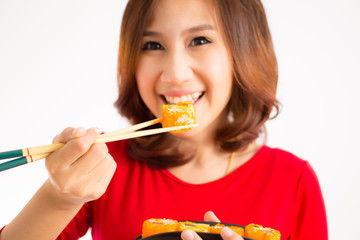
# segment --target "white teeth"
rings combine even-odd
[[[191,97],[193,98],[197,98],[202,94],[200,92],[195,92],[191,94]]]
[[[180,102],[189,101],[187,102],[195,103],[196,100],[201,96],[202,92],[194,92],[194,93],[181,96],[175,96],[177,97],[169,96],[164,96],[168,104],[176,104]]]
[[[183,102],[187,101],[187,96],[181,96],[180,99],[181,102]]]
[[[176,104],[180,102],[180,98],[178,97],[174,97],[173,100],[174,103]]]
[[[186,100],[186,101],[191,102],[193,98],[192,99],[192,95],[190,96],[191,95],[187,95]]]

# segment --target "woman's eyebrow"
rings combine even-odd
[[[184,31],[184,33],[191,32],[189,33],[195,32],[207,30],[215,30],[217,29],[213,26],[208,24],[200,24],[202,25],[195,26],[188,29]]]
[[[157,32],[153,31],[144,31],[143,37],[144,36],[160,36],[161,34]]]
[[[216,28],[211,25],[207,24],[202,24],[197,26],[191,27],[189,28],[184,31],[183,34],[190,33],[192,33],[207,30],[216,30]],[[161,36],[161,33],[154,31],[148,30],[144,31],[143,37],[144,36]]]

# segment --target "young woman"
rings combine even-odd
[[[179,220],[203,220],[218,221],[243,225],[254,223],[280,230],[283,239],[299,240],[314,239],[327,239],[326,214],[321,192],[316,176],[309,163],[283,150],[270,148],[262,143],[257,143],[260,134],[265,132],[264,125],[273,111],[275,116],[278,111],[278,103],[276,99],[277,65],[267,22],[262,3],[258,0],[130,0],[123,16],[119,53],[119,97],[116,103],[119,112],[134,124],[161,117],[161,106],[188,100],[196,106],[196,121],[201,125],[191,131],[179,134],[170,133],[107,144],[94,143],[99,129],[69,128],[55,138],[53,142],[65,142],[65,146],[48,157],[46,161],[49,178],[15,219],[3,229],[0,239],[78,239],[91,227],[93,239],[132,239],[141,234],[142,222],[149,218],[169,218]],[[239,235],[225,227],[220,235],[225,239],[242,239]],[[195,232],[187,230],[182,233],[182,239],[201,239]]]

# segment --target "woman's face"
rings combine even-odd
[[[219,124],[220,116],[225,113],[224,109],[230,98],[232,87],[232,59],[225,42],[222,31],[217,21],[214,10],[207,0],[161,0],[155,9],[153,20],[143,33],[142,48],[136,68],[136,79],[138,88],[143,101],[154,115],[161,118],[162,104],[175,104],[181,101],[191,101],[196,108],[196,120],[200,126],[180,136],[191,136],[205,130],[214,129]]]

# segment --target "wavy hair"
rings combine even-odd
[[[252,142],[258,138],[260,133],[266,133],[264,124],[270,118],[271,112],[275,112],[274,117],[279,113],[279,104],[276,98],[276,92],[278,77],[278,67],[271,36],[263,6],[260,0],[210,0],[216,10],[219,23],[222,27],[226,42],[232,54],[233,66],[233,83],[232,94],[225,110],[229,116],[226,120],[217,130],[214,140],[224,152],[229,152],[243,150]],[[126,117],[133,124],[143,122],[155,118],[142,100],[138,90],[135,78],[136,64],[140,53],[141,41],[145,29],[152,20],[154,9],[160,0],[129,0],[122,19],[118,60],[118,78],[119,94],[115,105],[121,115]],[[169,134],[162,134],[153,136],[134,139],[129,140],[128,151],[132,157],[148,162],[151,166],[162,167],[178,166],[185,163],[193,158],[196,150],[188,146],[179,145],[177,138]]]

